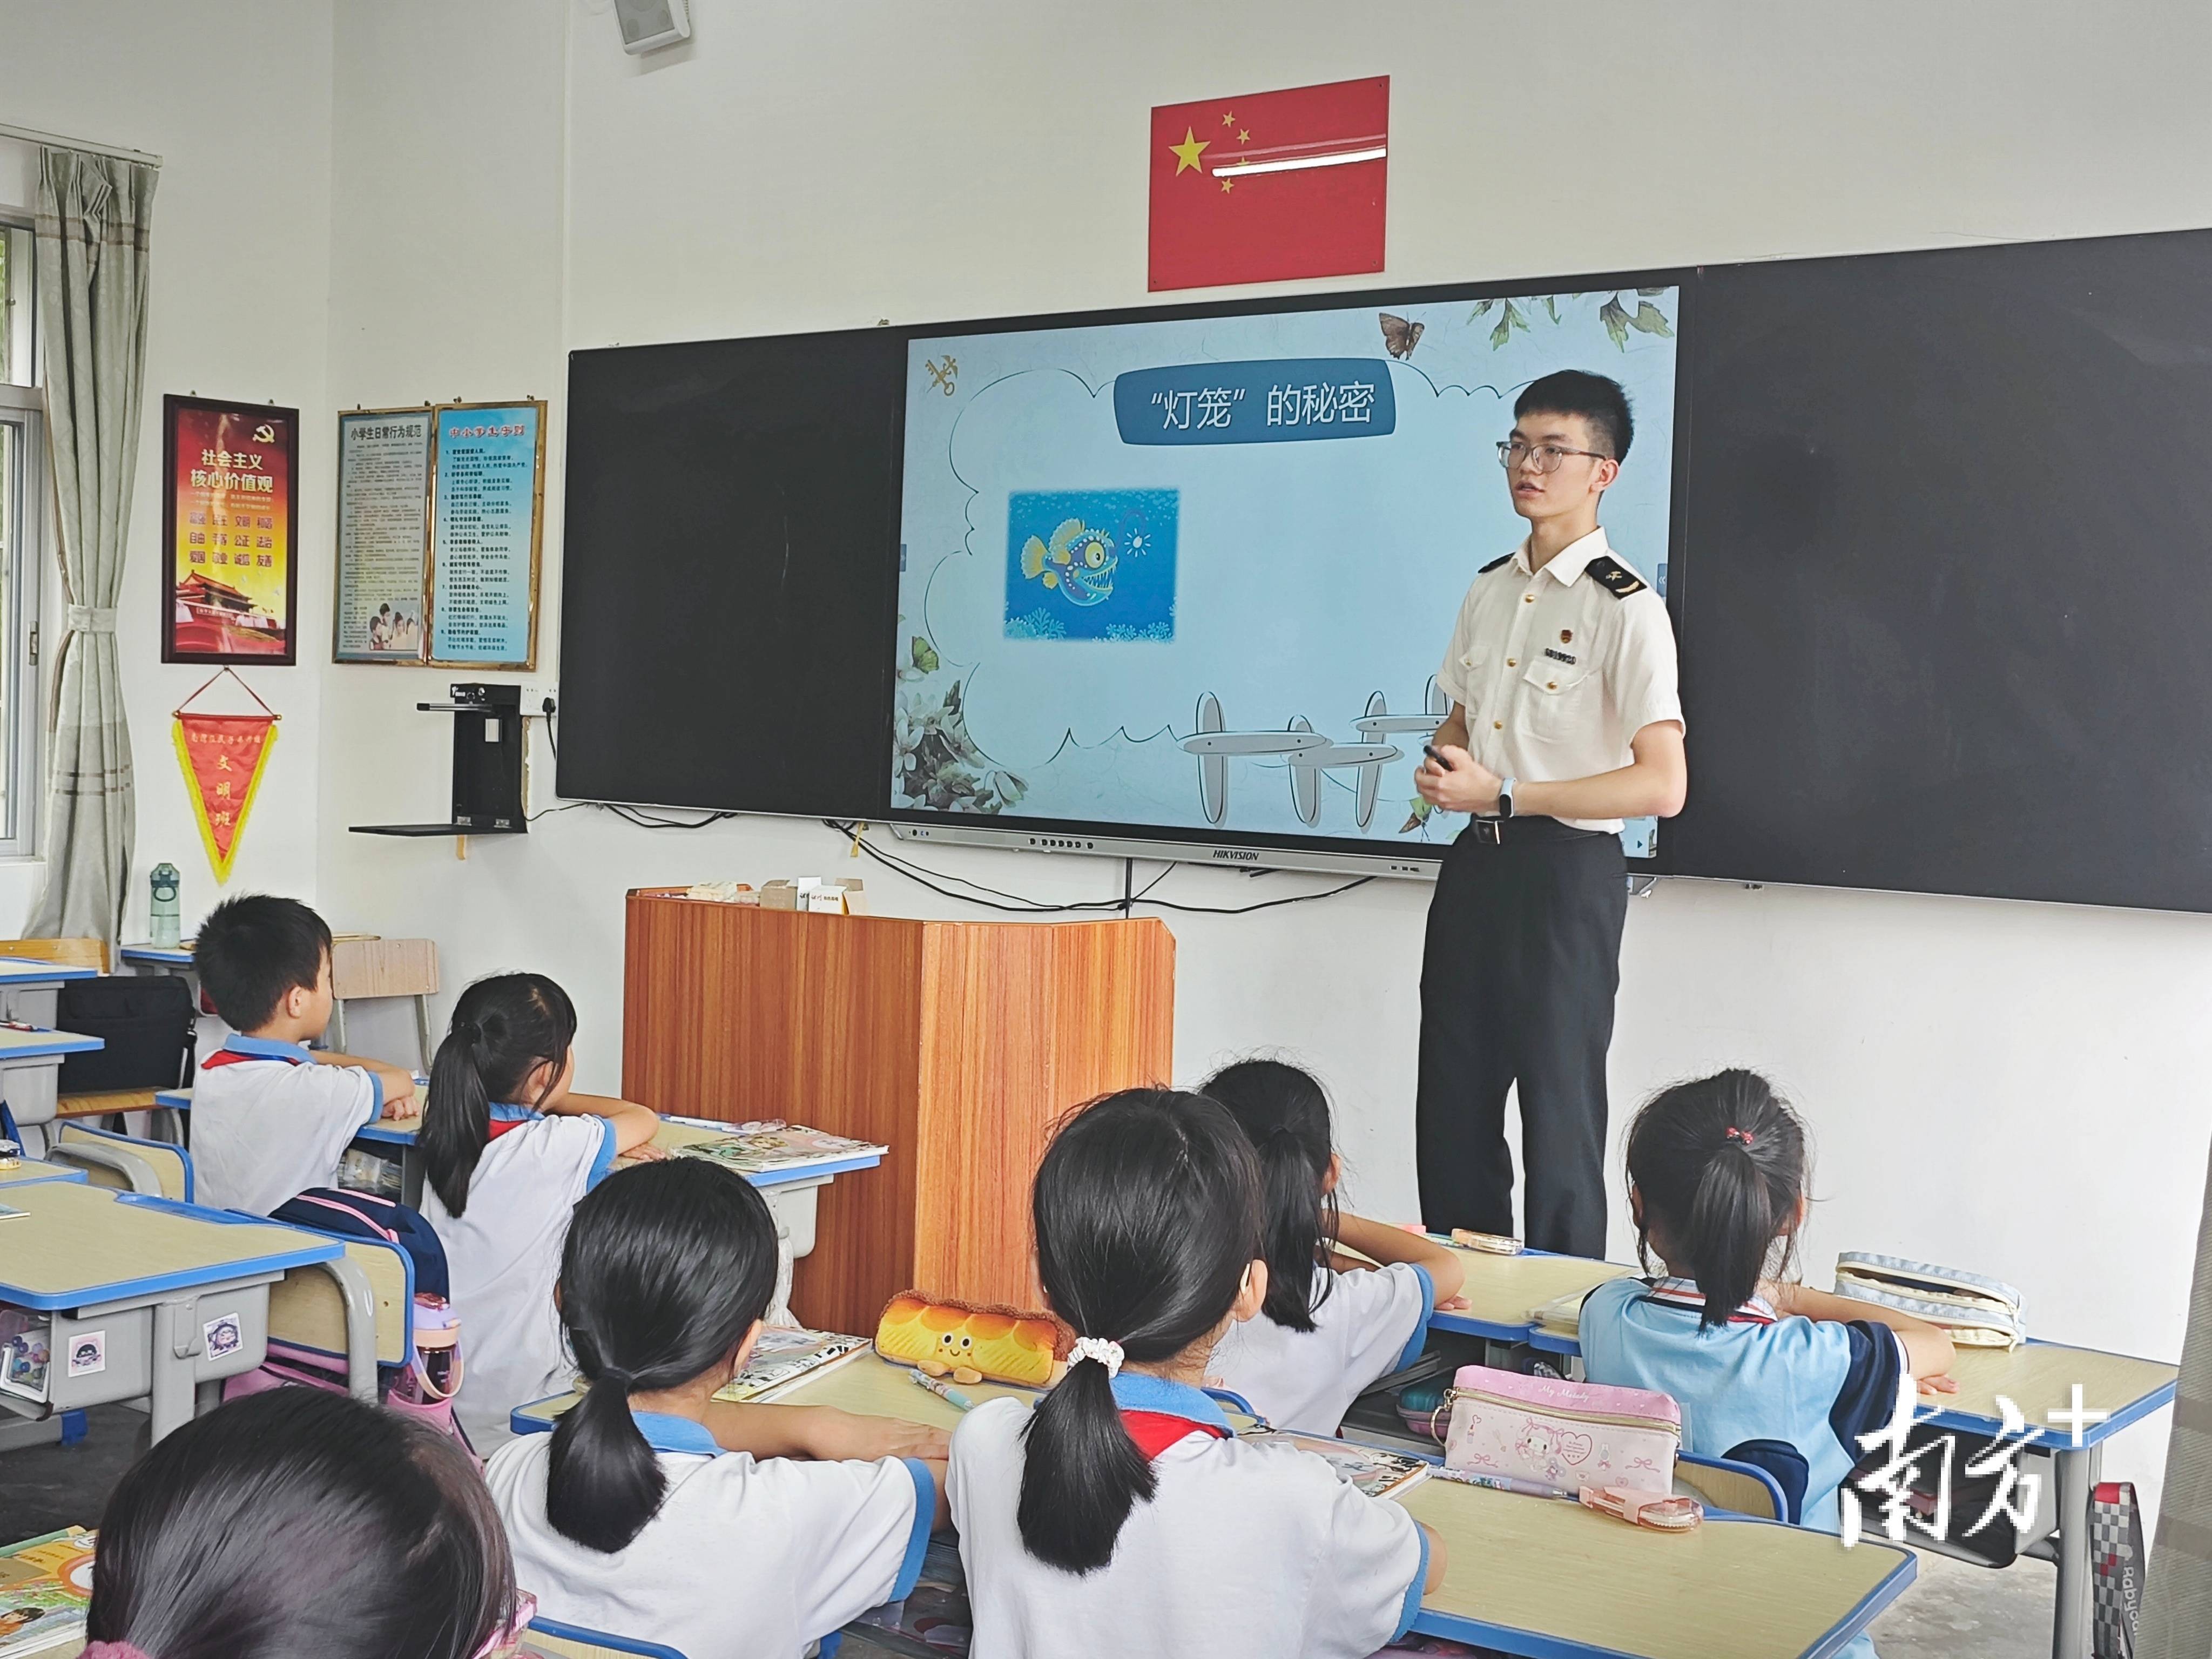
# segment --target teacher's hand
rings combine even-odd
[[[1463,813],[1487,813],[1496,811],[1500,777],[1479,763],[1466,749],[1446,744],[1438,750],[1449,767],[1440,767],[1434,759],[1426,759],[1415,774],[1416,788],[1424,799],[1442,810]]]

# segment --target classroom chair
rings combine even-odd
[[[601,1659],[601,1656],[646,1656],[647,1659],[685,1659],[685,1656],[674,1648],[619,1637],[555,1620],[540,1614],[528,1625],[522,1651],[526,1655],[542,1656],[542,1659]]]
[[[269,1289],[268,1332],[272,1348],[278,1343],[345,1364],[349,1394],[374,1404],[379,1398],[379,1368],[395,1370],[415,1362],[413,1261],[399,1245],[332,1233],[321,1235],[343,1241],[346,1252],[338,1262],[293,1268]]]
[[[1781,1486],[1766,1470],[1749,1462],[1681,1452],[1676,1455],[1675,1483],[1711,1508],[1759,1519],[1788,1522],[1792,1520]]]
[[[52,962],[65,967],[88,968],[102,975],[110,971],[107,941],[97,937],[0,940],[0,957]]]
[[[155,1194],[187,1203],[193,1202],[194,1178],[190,1154],[181,1146],[167,1142],[137,1138],[76,1121],[63,1121],[53,1126],[56,1133],[49,1136],[48,1158],[85,1169],[90,1184]]]

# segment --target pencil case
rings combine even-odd
[[[2002,1280],[1964,1271],[1872,1253],[1844,1252],[1838,1259],[1833,1288],[1838,1295],[1905,1313],[1946,1328],[1958,1346],[2011,1349],[2027,1340],[2020,1291]]]
[[[1453,1228],[1449,1236],[1452,1244],[1482,1253],[1504,1255],[1515,1255],[1522,1253],[1524,1247],[1522,1241],[1514,1237],[1488,1233],[1462,1228]]]
[[[1460,1368],[1437,1412],[1447,1414],[1444,1463],[1449,1469],[1532,1486],[1572,1498],[1586,1486],[1672,1494],[1674,1462],[1681,1438],[1680,1407],[1672,1397],[1657,1391],[1564,1380],[1472,1365]]]
[[[1059,1376],[1064,1358],[1061,1328],[1047,1316],[1000,1307],[981,1307],[908,1291],[893,1297],[884,1308],[874,1340],[875,1352],[887,1361],[913,1366],[927,1375],[969,1383],[988,1381],[1037,1388],[1049,1387]]]

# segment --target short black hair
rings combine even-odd
[[[250,1032],[269,1024],[284,995],[294,988],[314,988],[332,943],[329,927],[311,908],[292,898],[250,893],[233,897],[216,906],[203,923],[193,947],[194,966],[219,1015],[235,1030]]]
[[[1532,411],[1580,416],[1590,424],[1595,436],[1616,461],[1625,461],[1629,453],[1634,429],[1629,400],[1621,385],[1608,377],[1578,370],[1561,370],[1534,380],[1522,391],[1513,407],[1516,421]]]

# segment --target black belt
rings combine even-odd
[[[1508,818],[1474,817],[1459,838],[1459,842],[1492,846],[1565,843],[1604,836],[1613,832],[1581,829],[1546,816]]]

